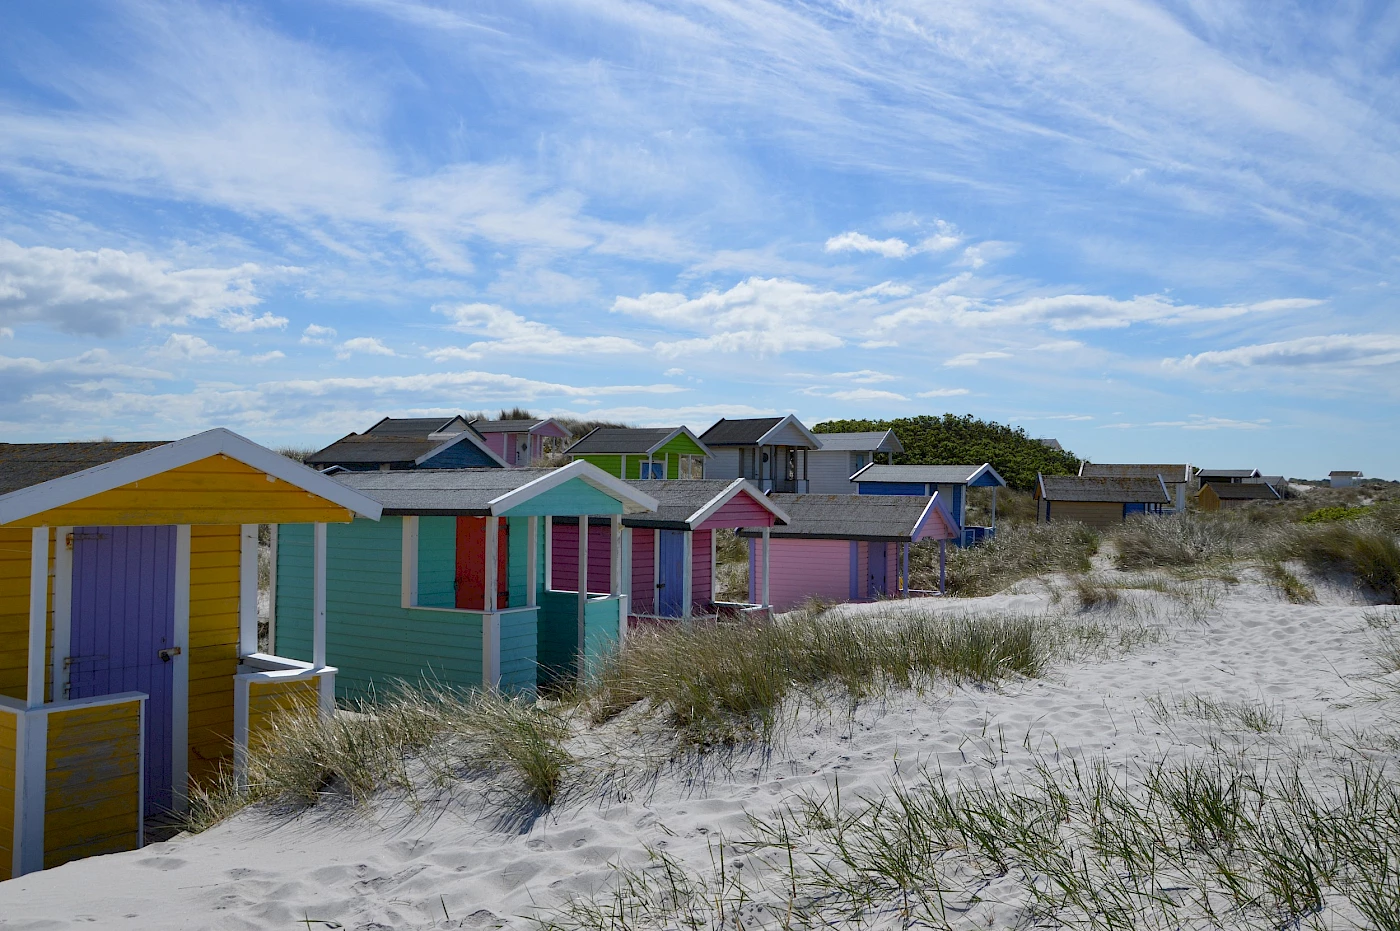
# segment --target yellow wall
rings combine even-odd
[[[14,522],[11,526],[74,526],[345,522],[353,516],[348,510],[221,454],[177,468]]]
[[[12,712],[0,710],[0,880],[10,879],[13,860],[13,835],[16,774],[17,716]]]
[[[1123,523],[1123,504],[1116,502],[1075,502],[1055,501],[1050,503],[1049,512],[1049,521],[1055,522],[1078,521],[1096,528],[1106,528]]]
[[[2,527],[0,531],[0,693],[23,701],[27,696],[27,684],[30,560],[31,532],[28,528]],[[52,609],[53,577],[50,573],[48,608],[49,619],[48,650],[52,648]],[[46,653],[46,688],[51,678],[50,653]],[[50,532],[50,565],[52,561],[55,534]]]
[[[214,775],[219,763],[231,756],[233,733],[233,678],[236,672],[239,605],[240,528],[236,526],[196,526],[191,528],[191,563],[189,648],[189,774],[192,780],[204,780]]]
[[[317,707],[319,676],[308,679],[285,682],[254,682],[250,684],[249,717],[249,747],[257,746],[259,735],[269,733],[273,725],[272,719],[278,714],[294,711],[309,711]]]
[[[44,831],[44,865],[46,869],[77,858],[136,848],[139,832],[139,796],[140,760],[139,700],[125,703],[52,712],[48,716],[48,747]]]

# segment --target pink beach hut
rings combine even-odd
[[[766,561],[756,532],[742,529],[739,534],[750,538],[750,600],[759,599],[778,611],[794,609],[813,597],[835,602],[865,602],[886,597],[909,597],[909,547],[923,540],[939,540],[940,558],[940,593],[946,590],[946,543],[960,538],[961,530],[940,496],[773,494],[769,500],[788,515],[787,525],[773,527]]]
[[[755,533],[760,552],[771,528],[784,526],[789,519],[782,509],[744,478],[728,480],[651,480],[628,482],[658,501],[655,513],[621,515],[621,564],[628,569],[629,616],[635,621],[650,618],[684,618],[715,613],[716,530],[729,529]],[[547,561],[552,573],[567,579],[578,578],[578,524],[575,518],[556,517],[547,536],[552,548]],[[589,542],[584,556],[588,564],[589,590],[607,592],[614,555],[608,544],[609,528],[607,519],[590,520]]]

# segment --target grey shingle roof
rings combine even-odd
[[[966,484],[976,472],[981,469],[983,465],[897,465],[875,464],[867,467],[860,472],[857,481],[864,482],[915,483]]]
[[[846,451],[887,451],[900,452],[904,449],[891,430],[846,433],[817,433],[822,445],[821,450]]]
[[[929,505],[930,497],[894,495],[772,494],[768,497],[790,517],[788,526],[774,526],[769,533],[775,538],[835,539],[910,542],[919,519]],[[760,531],[740,530],[740,536],[758,536]]]
[[[1189,466],[1185,464],[1118,464],[1085,462],[1081,465],[1080,476],[1087,477],[1152,478],[1160,475],[1166,483],[1178,483],[1189,481]]]
[[[1197,469],[1197,477],[1203,481],[1207,481],[1211,478],[1215,477],[1224,478],[1242,478],[1255,476],[1259,473],[1257,469]]]
[[[1042,497],[1050,501],[1170,504],[1171,501],[1159,478],[1120,478],[1041,475],[1039,480]]]
[[[481,420],[473,421],[471,425],[481,433],[526,433],[544,421],[539,419],[518,419],[514,420]]]
[[[700,438],[702,443],[710,447],[732,445],[753,445],[785,418],[778,417],[731,420],[723,418],[707,430]]]
[[[523,468],[519,469],[472,469],[348,472],[334,475],[333,479],[380,502],[386,515],[484,515],[488,513],[490,501],[551,473],[552,469]]]
[[[647,454],[663,444],[678,428],[621,428],[599,427],[567,449],[569,454]]]
[[[129,442],[91,442],[18,444],[0,443],[0,494],[4,494],[130,456],[166,444],[171,441],[133,441]]]
[[[1280,496],[1270,485],[1263,483],[1206,483],[1205,487],[1210,487],[1221,500],[1252,500],[1256,499],[1275,500]]]
[[[345,437],[307,457],[304,461],[310,465],[331,465],[341,463],[365,463],[410,462],[447,442],[446,438],[438,437],[389,435],[371,431],[365,434],[355,434]]]
[[[371,434],[398,437],[424,437],[445,427],[459,417],[444,417],[439,416],[420,418],[385,418],[365,431],[366,435]]]
[[[623,522],[626,526],[646,528],[684,530],[689,528],[685,521],[726,489],[734,480],[701,479],[697,480],[629,480],[628,484],[659,501],[655,512],[624,515]],[[556,517],[555,522],[566,524],[575,522],[572,517]],[[596,518],[589,523],[600,522]]]

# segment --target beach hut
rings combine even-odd
[[[787,518],[783,511],[745,479],[721,480],[637,480],[634,485],[658,501],[656,511],[625,515],[622,560],[627,572],[630,612],[635,622],[648,618],[683,618],[711,614],[720,609],[715,596],[716,560],[716,530],[751,530],[763,537],[769,527],[785,525]],[[555,576],[576,577],[578,520],[558,517],[553,522],[553,571]],[[608,529],[595,519],[590,529],[590,588],[602,586],[611,576],[613,550],[606,546]],[[750,598],[750,606],[764,606]]]
[[[709,450],[686,426],[654,428],[628,428],[598,427],[564,451],[571,459],[587,461],[613,475],[627,479],[704,479],[705,461],[712,456]]]
[[[0,877],[16,876],[77,858],[139,847],[147,818],[185,810],[190,784],[213,777],[230,758],[236,763],[277,703],[306,703],[329,711],[335,671],[324,659],[323,559],[315,558],[309,572],[316,594],[302,606],[311,641],[305,662],[259,651],[257,639],[257,525],[302,521],[322,541],[328,524],[379,517],[379,504],[313,470],[225,430],[215,429],[175,442],[0,444]]]
[[[1239,483],[1205,483],[1197,495],[1197,503],[1200,510],[1213,511],[1238,508],[1257,501],[1275,502],[1281,499],[1281,495],[1270,485],[1260,482],[1243,482]]]
[[[1198,489],[1206,483],[1221,484],[1231,484],[1244,483],[1247,479],[1258,478],[1261,474],[1258,469],[1197,469],[1194,476],[1194,480]]]
[[[506,467],[506,462],[489,446],[484,438],[462,418],[456,417],[444,424],[440,419],[384,419],[362,434],[350,434],[305,458],[306,464],[321,470],[336,467],[350,471]]]
[[[792,415],[781,417],[720,420],[698,438],[712,452],[713,458],[706,472],[710,477],[720,479],[747,478],[765,492],[807,492],[809,479],[809,453],[821,448],[821,440]]]
[[[1190,464],[1124,464],[1092,463],[1088,461],[1081,463],[1079,476],[1091,478],[1140,478],[1149,479],[1160,476],[1172,503],[1165,511],[1172,512],[1186,510],[1187,499],[1191,492],[1193,472]]]
[[[823,494],[855,494],[857,489],[850,482],[851,477],[881,456],[889,463],[893,455],[904,451],[893,430],[847,433],[817,433],[822,448],[808,452],[810,463],[808,492]]]
[[[1362,471],[1348,470],[1334,470],[1329,473],[1329,487],[1336,488],[1352,487],[1363,475]]]
[[[738,532],[750,540],[750,601],[760,600],[776,610],[790,610],[813,598],[838,602],[859,602],[911,595],[909,584],[909,546],[926,539],[940,541],[940,591],[945,588],[943,575],[947,541],[960,539],[960,529],[940,494],[929,496],[896,495],[880,496],[773,494],[770,499],[788,516],[787,524],[768,530],[769,553],[766,560],[759,546],[763,536],[750,528]]]
[[[472,421],[471,426],[481,434],[490,448],[512,468],[530,467],[548,453],[561,449],[571,436],[569,430],[552,418],[526,419],[478,420]]]
[[[1134,514],[1159,514],[1172,504],[1162,477],[1136,478],[1089,477],[1039,474],[1035,493],[1038,519],[1042,523],[1076,521],[1098,528],[1105,528],[1121,523]]]
[[[341,670],[335,684],[340,697],[365,699],[400,682],[527,692],[536,689],[538,665],[549,678],[584,673],[619,642],[629,596],[623,579],[604,577],[598,585],[580,585],[579,575],[550,572],[551,519],[602,514],[608,522],[598,547],[610,552],[621,546],[621,518],[626,514],[654,510],[657,501],[642,491],[580,460],[558,469],[479,469],[343,472],[333,480],[379,503],[383,515],[378,522],[359,520],[329,529],[326,540],[327,657]],[[314,595],[310,569],[314,544],[309,526],[282,526],[277,539],[273,637],[279,653],[305,658],[313,647],[304,607]],[[575,566],[589,563],[588,540],[573,556]]]
[[[870,465],[850,477],[860,495],[904,495],[927,496],[937,493],[963,533],[956,543],[961,547],[994,537],[996,524],[996,489],[1006,486],[1006,482],[990,464],[974,465],[889,465],[876,463]],[[967,488],[983,487],[992,489],[989,526],[970,526],[966,524]]]

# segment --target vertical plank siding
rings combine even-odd
[[[399,680],[414,684],[428,682],[475,686],[482,681],[482,618],[478,613],[402,608],[401,599],[402,518],[390,516],[377,522],[363,519],[327,527],[327,661],[341,669],[335,680],[338,698],[370,698]],[[284,525],[279,531],[276,610],[279,654],[306,661],[312,661],[312,526]],[[420,560],[439,558],[424,549],[420,533]]]
[[[239,607],[240,527],[236,525],[191,526],[190,586],[188,722],[189,726],[189,777],[195,783],[211,779],[232,752],[234,707],[233,678],[236,672]]]
[[[15,801],[17,749],[17,714],[0,709],[0,880],[10,879],[13,862],[13,836]]]
[[[138,781],[140,777],[140,701],[49,712],[44,827],[44,868],[50,868],[80,857],[134,849],[139,840],[140,822]]]
[[[31,531],[26,528],[0,527],[0,694],[22,700],[26,698]]]
[[[632,538],[632,572],[630,590],[630,612],[635,615],[646,615],[654,612],[655,594],[655,554],[654,531],[649,528],[635,528],[631,530]]]

